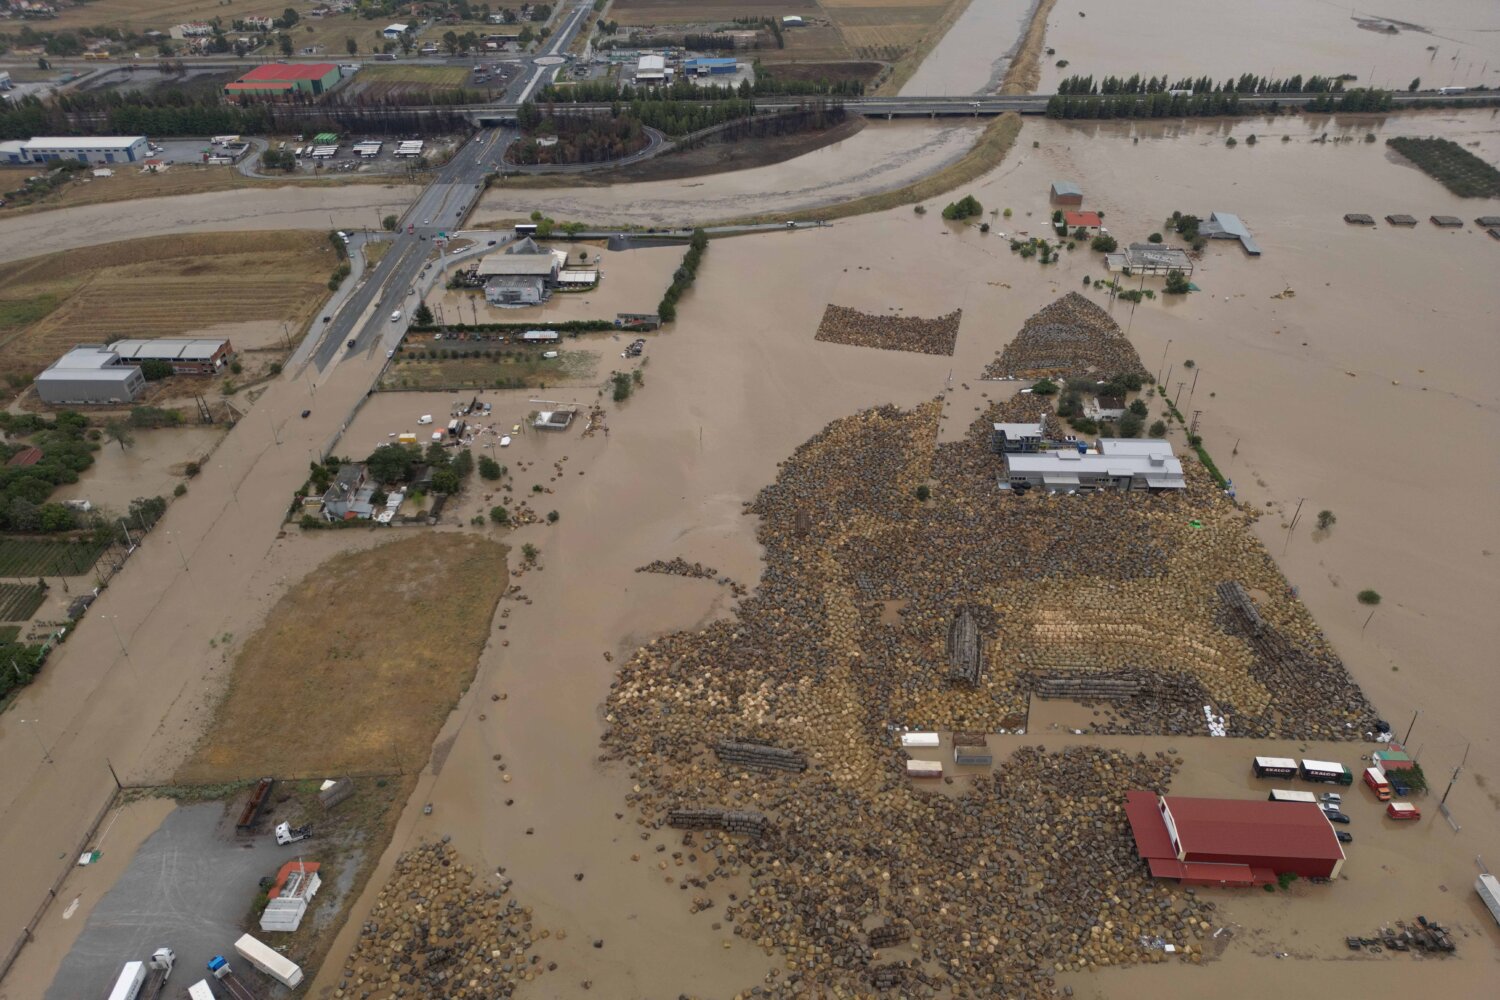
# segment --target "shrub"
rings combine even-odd
[[[1168,272],[1164,288],[1164,294],[1187,294],[1191,288],[1190,282],[1182,271],[1173,269]]]
[[[919,204],[913,207],[914,213],[918,215],[923,215],[927,212],[924,205]]]
[[[560,513],[556,510],[551,510],[546,516],[546,520],[551,524],[555,524],[560,518]]]
[[[182,497],[187,491],[186,484],[179,483],[174,488],[173,492],[175,497]]]
[[[1033,394],[1047,396],[1056,394],[1058,391],[1058,386],[1048,379],[1043,378],[1037,382],[1032,387]]]
[[[1367,589],[1359,592],[1356,599],[1361,603],[1366,605],[1373,606],[1380,604],[1382,599],[1379,593],[1371,589]]]
[[[497,481],[504,475],[504,468],[490,456],[481,456],[478,461],[478,470],[481,477],[490,481]]]
[[[930,487],[926,484],[920,484],[916,489],[915,493],[917,500],[925,502],[930,498]]]
[[[502,506],[492,506],[489,512],[490,521],[498,525],[504,525],[508,524],[510,519],[508,511]]]
[[[1148,242],[1155,244],[1163,243],[1163,235],[1159,232],[1153,232],[1148,237]]]
[[[522,552],[525,562],[530,563],[534,563],[539,555],[539,551],[535,545],[531,543],[527,543],[522,546]]]
[[[188,462],[184,468],[184,474],[189,478],[195,477],[202,470],[198,462]]]
[[[1318,513],[1316,523],[1319,530],[1328,531],[1336,522],[1336,515],[1330,510],[1323,510]]]
[[[1118,244],[1116,240],[1113,236],[1106,234],[1095,236],[1090,245],[1093,250],[1097,252],[1107,253],[1116,252]]]
[[[1149,411],[1147,405],[1142,399],[1136,399],[1131,402],[1128,408],[1131,414],[1141,417],[1145,417]]]
[[[1159,419],[1152,423],[1149,429],[1150,436],[1154,438],[1161,438],[1165,436],[1167,432],[1167,424],[1163,421]]]
[[[981,204],[971,195],[967,195],[945,207],[942,213],[944,219],[958,221],[981,215],[983,210]]]

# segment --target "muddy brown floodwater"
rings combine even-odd
[[[1246,73],[1270,77],[1354,74],[1358,80],[1347,85],[1403,90],[1418,76],[1426,88],[1500,84],[1500,25],[1493,0],[1433,0],[1376,5],[1367,12],[1342,4],[1296,0],[1149,0],[1142,4],[1095,3],[1088,0],[1059,0],[1048,20],[1046,43],[1056,54],[1044,58],[1040,93],[1055,93],[1057,82],[1070,75],[1167,75],[1170,81],[1207,74],[1217,82]],[[1411,25],[1393,33],[1362,28],[1356,18],[1371,21],[1391,19]]]
[[[970,0],[968,6],[899,92],[903,96],[954,96],[993,92],[1009,65],[1011,54],[1027,25],[1035,0]]]

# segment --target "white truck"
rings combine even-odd
[[[108,996],[108,1000],[156,1000],[161,995],[175,963],[175,953],[169,948],[163,947],[156,950],[149,961],[132,961],[125,964]]]
[[[1496,921],[1500,924],[1500,879],[1490,874],[1482,874],[1476,880],[1474,886],[1476,891]]]
[[[235,943],[235,951],[251,965],[288,988],[295,987],[302,982],[303,972],[300,967],[284,956],[249,934],[244,934]]]

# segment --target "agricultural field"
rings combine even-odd
[[[187,334],[218,323],[263,320],[289,323],[294,329],[307,323],[327,293],[326,280],[337,264],[326,237],[318,232],[208,233],[118,242],[0,265],[0,374],[33,375],[78,342],[102,342],[117,336],[170,336]]]
[[[364,65],[340,94],[345,99],[381,100],[391,98],[410,98],[463,88],[471,73],[468,66],[440,66],[388,63]]]
[[[549,386],[588,384],[596,377],[599,355],[591,350],[561,350],[557,359],[546,359],[537,351],[529,349],[510,350],[496,349],[464,352],[482,356],[464,357],[419,351],[401,352],[387,369],[380,388],[388,390],[438,390],[468,388],[539,388]]]
[[[1493,198],[1500,197],[1500,172],[1495,167],[1451,140],[1442,138],[1397,137],[1387,140],[1387,144],[1420,169],[1440,182],[1451,192],[1461,197]]]
[[[769,0],[628,0],[615,0],[607,16],[623,26],[651,25],[727,23],[738,17],[780,17],[788,15],[799,15],[810,19],[824,15],[816,0],[786,0],[780,3]]]
[[[102,551],[102,547],[89,542],[76,542],[22,538],[0,538],[0,578],[17,579],[35,579],[45,576],[78,576],[88,572]]]
[[[0,621],[13,622],[26,622],[33,616],[44,601],[46,592],[40,586],[33,584],[0,583]]]

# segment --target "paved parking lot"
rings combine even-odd
[[[235,838],[221,802],[178,807],[143,844],[120,879],[94,909],[45,996],[45,1000],[79,1000],[106,996],[125,961],[147,959],[157,947],[173,948],[178,958],[166,996],[173,996],[206,975],[206,964],[215,954],[225,954],[239,973],[245,963],[236,961],[231,949],[258,889],[258,881],[295,856],[294,847],[278,848],[269,833],[242,840]]]

